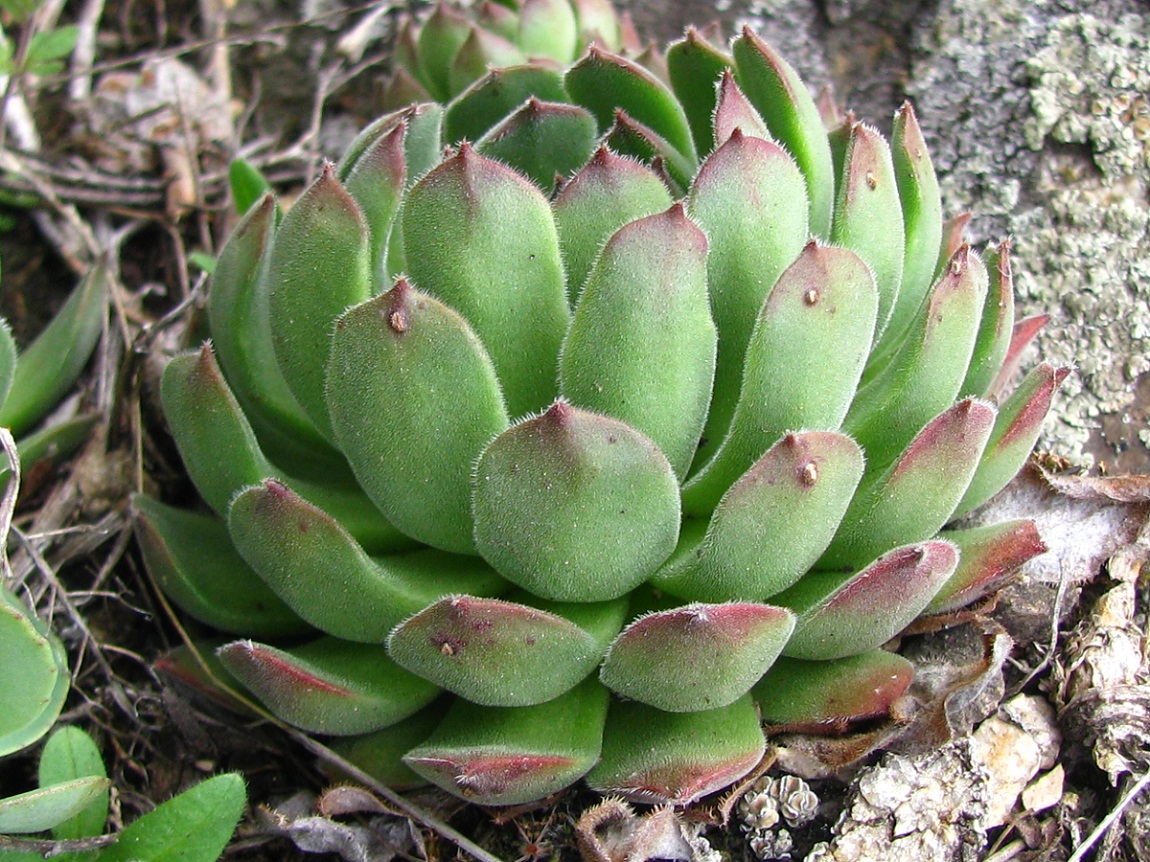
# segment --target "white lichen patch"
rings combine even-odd
[[[972,757],[969,739],[961,739],[939,749],[915,756],[888,754],[877,766],[863,771],[852,789],[851,797],[836,828],[834,841],[815,845],[806,862],[842,862],[866,859],[895,859],[905,862],[976,859],[984,845],[987,775]]]

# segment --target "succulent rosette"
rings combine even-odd
[[[484,805],[536,800],[584,778],[593,789],[684,805],[747,774],[765,751],[760,721],[816,728],[884,714],[912,679],[909,662],[879,648],[924,612],[945,612],[983,595],[1044,546],[1030,521],[971,531],[946,526],[999,491],[1025,461],[1064,370],[1041,364],[1009,395],[1004,394],[1032,326],[1015,325],[1008,244],[977,254],[943,218],[932,164],[910,105],[896,113],[890,140],[853,119],[826,123],[796,73],[750,30],[723,46],[692,30],[662,56],[662,76],[594,41],[574,62],[517,55],[462,85],[379,119],[282,214],[267,196],[248,212],[221,252],[210,291],[211,343],[171,361],[162,380],[162,406],[187,468],[211,514],[189,513],[138,497],[139,535],[155,579],[187,613],[245,638],[218,649],[221,666],[283,720],[317,733],[344,736],[347,753],[398,785],[424,779]],[[417,45],[457,69],[467,41],[424,38]],[[526,18],[534,3],[497,14]]]

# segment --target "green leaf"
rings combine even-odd
[[[105,266],[101,262],[93,268],[74,291],[56,316],[30,346],[20,354],[11,389],[0,413],[0,425],[10,428],[17,438],[29,430],[53,407],[74,383],[87,361],[103,331],[107,277]]]
[[[65,655],[61,646],[45,625],[34,617],[12,594],[0,589],[0,757],[30,745],[46,733],[59,714],[69,689],[69,680]]]
[[[84,731],[76,727],[63,727],[53,733],[44,747],[39,764],[38,783],[43,787],[83,778],[106,778],[106,770],[99,750],[92,738]],[[106,786],[87,806],[53,828],[53,836],[58,840],[78,839],[97,836],[103,833],[109,810],[109,796]]]
[[[46,30],[34,34],[29,44],[25,59],[25,70],[31,73],[42,74],[55,73],[62,68],[61,61],[70,55],[76,44],[79,32],[77,27],[72,25]]]
[[[178,860],[182,862],[215,862],[230,839],[244,808],[246,794],[243,779],[237,774],[226,774],[206,780],[163,804],[134,822],[121,833],[118,842],[102,852],[99,862],[160,862],[164,860]]]
[[[0,833],[14,833],[21,834],[39,832],[51,829],[78,815],[99,799],[101,795],[106,796],[110,781],[106,778],[98,776],[88,776],[43,787],[36,790],[0,799]]]
[[[238,157],[230,161],[228,178],[234,204],[237,214],[245,215],[261,197],[272,190],[270,184],[262,172],[245,159]]]

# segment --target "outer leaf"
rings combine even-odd
[[[235,209],[238,214],[242,216],[247,214],[251,209],[263,196],[271,191],[270,184],[264,175],[252,164],[242,157],[238,157],[229,162],[229,185]]]
[[[207,344],[196,354],[187,354],[174,358],[166,368],[161,385],[161,398],[167,418],[189,474],[206,502],[222,517],[226,517],[232,497],[239,490],[273,476],[284,478],[265,458],[243,413],[223,378]],[[357,487],[349,487],[339,483],[337,471],[334,482],[323,484],[290,479],[291,486],[313,503],[331,513],[363,544],[375,553],[410,547],[413,543],[388,522]]]
[[[721,76],[726,76],[732,65],[732,60],[712,45],[693,27],[687,28],[684,38],[671,44],[666,51],[667,65],[671,86],[684,109],[689,123],[696,151],[700,154],[706,154],[715,146],[723,142],[725,138],[717,141],[712,122],[716,104],[716,85]]]
[[[701,541],[691,539],[686,530],[674,557],[654,576],[653,584],[675,595],[701,601],[759,600],[785,589],[803,575],[824,551],[834,535],[863,472],[863,454],[855,442],[837,432],[800,432],[787,435],[761,457],[730,489],[717,506]]]
[[[709,604],[694,603],[674,609],[646,614],[628,625],[610,646],[599,675],[603,683],[621,695],[670,712],[688,712],[713,709],[729,705],[747,693],[779,655],[794,626],[794,617],[789,611],[768,605],[747,603]]]
[[[298,403],[326,438],[333,437],[324,394],[324,375],[329,353],[331,326],[336,318],[349,306],[366,300],[371,294],[371,243],[368,227],[358,205],[337,180],[332,165],[326,165],[320,177],[304,193],[285,216],[277,232],[265,277],[270,292],[269,305],[274,352],[285,378]]]
[[[929,423],[884,474],[868,474],[861,484],[832,543],[816,566],[821,569],[855,568],[896,546],[929,538],[948,520],[969,484],[994,425],[996,410],[985,402],[966,399],[947,410]]]
[[[737,404],[745,354],[758,313],[776,280],[802,249],[808,238],[806,212],[795,202],[804,200],[805,189],[802,175],[790,157],[776,144],[741,134],[736,133],[707,159],[695,178],[688,200],[688,211],[710,238],[708,272],[713,312],[719,336],[715,389],[699,458],[708,458],[724,437]]]
[[[110,782],[107,778],[99,776],[86,776],[0,799],[0,834],[5,833],[25,834],[49,830],[77,816],[102,796],[106,797]]]
[[[883,555],[857,574],[845,575],[829,572],[812,572],[790,589],[774,597],[775,602],[794,610],[798,617],[796,629],[783,651],[789,657],[813,660],[837,659],[879,647],[919,616],[954,571],[958,561],[958,550],[952,543],[938,540],[897,548]]]
[[[863,123],[854,123],[849,129],[840,184],[831,229],[831,240],[855,251],[872,269],[879,291],[879,306],[875,334],[878,340],[886,328],[897,303],[901,286],[904,261],[905,235],[897,185],[890,150],[880,133]],[[916,303],[908,317],[919,309]]]
[[[603,249],[581,295],[561,353],[559,377],[561,395],[577,406],[612,416],[648,436],[668,458],[678,477],[684,475],[694,456],[706,417],[715,370],[716,334],[707,294],[707,238],[685,215],[680,203],[664,213],[631,222],[614,234]]]
[[[592,111],[598,119],[600,131],[605,132],[614,121],[618,109],[623,111],[667,141],[680,155],[693,162],[696,155],[689,124],[682,106],[665,84],[641,66],[592,44],[587,53],[565,74],[565,85],[574,101]]]
[[[438,687],[398,666],[389,658],[381,645],[352,643],[334,638],[323,638],[291,649],[281,649],[250,641],[239,641],[222,646],[217,653],[224,667],[259,698],[279,718],[309,732],[337,735],[353,735],[371,732],[398,722],[427,705],[440,693]]]
[[[602,145],[586,165],[560,190],[552,204],[565,268],[568,300],[573,305],[578,297],[597,257],[605,242],[617,230],[633,220],[665,211],[671,204],[671,197],[664,183],[651,170],[635,161],[617,156]]]
[[[106,771],[98,748],[90,736],[78,727],[63,727],[52,734],[43,748],[38,769],[38,783],[41,788],[73,780],[91,777],[106,778]],[[109,795],[106,789],[86,807],[70,818],[53,827],[53,836],[57,841],[97,836],[103,833],[109,810]]]
[[[987,288],[986,271],[978,257],[965,247],[955,256],[947,273],[934,288],[928,300],[921,308],[910,332],[885,369],[861,386],[842,426],[863,445],[873,468],[888,464],[931,419],[953,402],[962,383],[974,345]]]
[[[618,420],[585,412],[558,401],[541,416],[517,424],[494,440],[481,456],[477,465],[473,503],[476,543],[481,554],[505,577],[537,596],[563,601],[605,601],[621,596],[645,581],[674,549],[679,523],[679,498],[674,474],[665,457],[648,438]]]
[[[893,703],[904,694],[912,681],[914,669],[910,661],[897,654],[878,649],[830,661],[809,661],[781,656],[754,688],[752,693],[765,724],[802,732],[822,732],[839,733],[850,723],[887,715]]]
[[[336,753],[386,786],[402,791],[425,785],[427,781],[412,771],[402,759],[409,750],[425,741],[442,719],[447,707],[448,698],[440,698],[422,710],[398,723],[368,734],[337,738],[331,741],[330,746]],[[338,770],[324,770],[330,779],[342,780],[348,777]]]
[[[208,312],[214,351],[231,387],[249,419],[267,442],[285,452],[302,448],[321,453],[329,461],[339,456],[324,439],[296,401],[275,358],[269,314],[268,284],[262,279],[277,219],[277,208],[274,200],[268,195],[258,202],[238,224],[220,252],[210,285]]]
[[[608,701],[607,690],[592,678],[554,700],[533,706],[504,708],[479,706],[457,699],[440,725],[426,742],[409,752],[404,760],[415,772],[459,797],[484,805],[512,805],[538,800],[573,783],[586,773],[598,758]]]
[[[849,250],[824,246],[813,240],[781,275],[758,314],[743,361],[742,385],[728,434],[712,457],[686,484],[683,495],[685,512],[700,516],[708,514],[734,481],[788,430],[800,428],[838,428],[846,414],[865,366],[875,325],[878,297],[874,281],[865,263]]]
[[[926,609],[926,613],[935,614],[957,610],[987,595],[1008,583],[1026,562],[1048,550],[1032,520],[1015,520],[979,528],[944,530],[938,536],[955,544],[960,552],[959,565],[953,576],[944,584]]]
[[[229,841],[243,811],[246,795],[243,780],[238,774],[224,774],[204,781],[163,804],[135,821],[122,831],[117,843],[101,851],[100,862],[160,862],[177,858],[184,862],[215,862]]]
[[[942,237],[942,208],[938,183],[926,144],[911,104],[906,101],[895,115],[891,144],[893,164],[905,234],[905,260],[899,296],[888,327],[893,337],[899,336],[910,323],[934,281],[938,252]]]
[[[1003,367],[1012,339],[1014,327],[1014,288],[1010,257],[1010,240],[988,248],[985,260],[989,276],[989,287],[983,309],[981,321],[968,372],[960,390],[961,395],[988,396],[993,383]]]
[[[0,409],[0,426],[9,428],[17,438],[32,428],[60,399],[72,386],[89,358],[102,333],[106,309],[107,275],[103,262],[96,264],[75,289],[50,323],[28,347],[20,353],[8,395]]]
[[[148,570],[164,593],[184,611],[218,629],[258,637],[280,636],[308,631],[309,627],[287,607],[240,556],[233,546],[225,523],[217,518],[171,507],[137,493],[131,500],[136,511],[135,532]]]
[[[481,560],[428,550],[371,559],[337,520],[310,504],[277,481],[269,480],[238,494],[229,514],[229,529],[238,551],[287,605],[312,625],[336,637],[367,643],[382,643],[393,626],[441,596],[461,591],[485,595],[501,592],[506,586]]]
[[[1071,370],[1067,367],[1056,368],[1048,363],[1042,363],[1032,371],[1001,406],[994,427],[970,485],[951,517],[956,518],[974,509],[1002,490],[1021,468],[1034,446],[1057,389]]]
[[[501,382],[510,415],[518,415],[544,407],[552,397],[558,354],[568,317],[558,239],[549,206],[538,189],[510,169],[481,156],[465,143],[456,155],[439,165],[414,186],[403,209],[402,220],[408,269],[414,283],[464,316],[486,346]]]
[[[764,119],[773,137],[782,144],[794,158],[806,179],[808,194],[811,232],[820,237],[829,236],[834,198],[834,170],[825,130],[815,102],[794,70],[755,34],[745,26],[742,33],[732,44],[737,80],[742,90]]]
[[[760,760],[765,750],[765,743],[750,694],[728,706],[700,712],[668,713],[640,703],[628,701],[613,703],[604,733],[602,758],[587,777],[588,785],[604,794],[620,794],[644,803],[685,805],[727,786],[747,774]]]
[[[391,291],[350,310],[336,322],[327,377],[329,409],[335,434],[363,489],[395,525],[418,540],[444,550],[470,554],[475,552],[470,505],[470,476],[476,458],[490,439],[507,427],[508,418],[492,362],[473,330],[459,314],[431,297],[414,290],[401,278]]]
[[[538,608],[505,600],[452,596],[436,602],[398,626],[388,638],[388,652],[399,664],[472,702],[492,706],[526,706],[550,700],[575,686],[597,667],[609,643],[622,626],[627,609],[626,598],[604,603],[579,604],[542,602]]]

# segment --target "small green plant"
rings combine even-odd
[[[944,223],[933,167],[910,105],[895,115],[891,140],[855,120],[823,119],[796,73],[749,29],[724,46],[693,30],[647,66],[594,42],[583,53],[483,70],[461,53],[495,23],[464,27],[440,6],[400,58],[445,105],[424,101],[379,119],[281,217],[270,195],[254,203],[221,252],[211,285],[211,344],[170,361],[161,384],[164,411],[189,473],[212,514],[181,511],[138,496],[138,539],[157,583],[190,614],[243,638],[218,649],[219,666],[281,719],[311,732],[347,737],[346,752],[399,786],[425,780],[484,805],[535,801],[584,777],[593,789],[684,805],[745,775],[765,751],[759,722],[823,728],[886,714],[911,681],[910,662],[879,648],[923,612],[942,613],[980,597],[1044,546],[1028,520],[976,533],[946,526],[1002,489],[1026,458],[1064,371],[1044,364],[1005,396],[1028,327],[1015,328],[1008,244],[978,254]],[[576,35],[588,3],[529,2],[482,8],[510,32],[543,8]]]
[[[6,39],[0,37],[0,74],[16,77],[23,74],[42,75],[58,74],[64,67],[64,60],[72,53],[78,38],[79,28],[69,25],[59,27],[30,31],[22,35],[15,47]],[[34,12],[42,5],[42,0],[1,0],[0,7],[15,23],[28,25]]]
[[[39,765],[39,789],[0,800],[0,858],[8,862],[35,862],[51,852],[54,858],[70,862],[152,862],[177,857],[188,862],[215,862],[228,842],[243,811],[246,795],[242,779],[233,773],[213,777],[189,789],[136,820],[114,836],[104,835],[109,806],[109,784],[98,748],[90,736],[78,728],[64,727],[55,732],[44,746]],[[30,837],[38,833],[51,833],[51,838]]]

